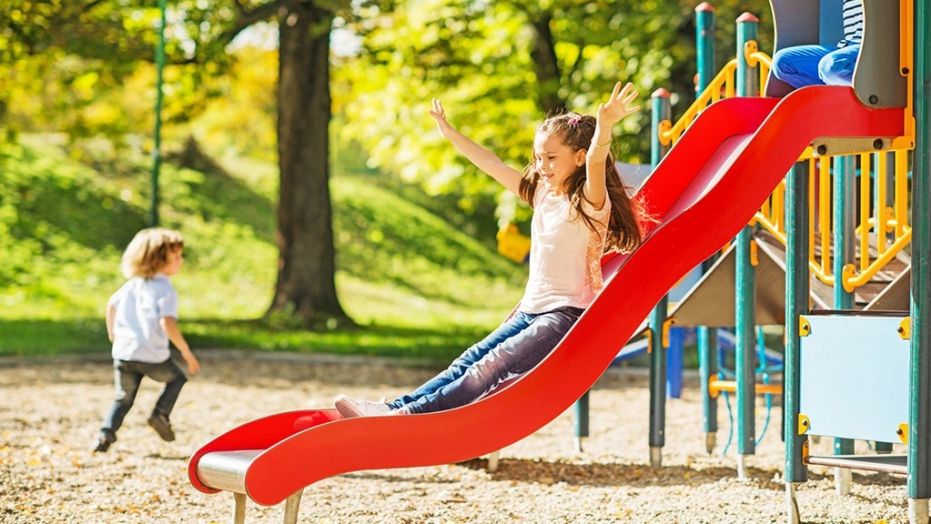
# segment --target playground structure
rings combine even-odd
[[[787,511],[791,522],[799,520],[793,485],[806,479],[806,464],[836,466],[837,491],[850,491],[850,468],[908,474],[910,521],[927,521],[928,472],[926,408],[927,338],[915,334],[928,293],[926,278],[919,278],[910,262],[926,257],[927,243],[917,244],[912,232],[927,226],[927,199],[918,197],[925,190],[928,152],[918,141],[926,124],[927,66],[927,7],[904,1],[893,5],[865,0],[865,36],[852,86],[863,105],[876,108],[903,108],[903,135],[894,137],[865,136],[849,139],[826,136],[813,141],[784,180],[718,261],[706,265],[703,280],[668,314],[662,301],[652,315],[650,329],[664,341],[671,325],[697,326],[708,452],[714,448],[716,424],[714,389],[723,382],[716,376],[714,331],[703,326],[735,325],[737,343],[736,382],[726,385],[738,395],[738,476],[746,476],[745,458],[754,453],[754,418],[755,394],[780,393],[782,389],[754,383],[753,327],[760,324],[786,325],[785,418]],[[716,99],[734,96],[786,96],[792,89],[768,75],[769,58],[757,50],[755,18],[746,14],[738,20],[738,57],[709,82],[706,67],[714,58],[706,35],[713,34],[713,8],[704,3],[696,9],[700,93],[695,103],[675,125],[669,121],[668,93],[654,93],[654,157],[663,155],[663,146],[675,142],[701,110]],[[794,45],[833,42],[843,32],[837,3],[773,1],[777,50]],[[661,464],[665,393],[659,378],[651,382],[651,463]],[[834,437],[834,456],[809,456],[807,435]],[[662,343],[651,354],[651,377],[662,377],[666,358]],[[875,440],[876,455],[853,455],[853,439]],[[908,455],[889,455],[893,443],[908,444]]]
[[[469,406],[427,415],[341,420],[335,410],[307,410],[274,415],[242,425],[206,444],[191,457],[188,474],[194,486],[204,492],[229,491],[235,493],[237,522],[243,521],[246,496],[263,505],[287,500],[285,520],[294,523],[303,487],[328,476],[355,470],[450,463],[493,452],[535,431],[580,398],[610,363],[650,311],[651,405],[650,441],[652,462],[661,464],[667,336],[673,325],[697,325],[707,434],[717,429],[711,397],[715,389],[737,393],[739,475],[753,451],[755,394],[776,391],[755,385],[755,324],[786,324],[785,380],[786,484],[788,519],[798,521],[793,485],[805,480],[807,463],[842,467],[839,486],[849,485],[848,467],[908,473],[909,520],[926,522],[931,491],[931,429],[928,422],[929,346],[927,264],[918,263],[907,272],[886,267],[910,245],[913,258],[924,263],[931,238],[928,179],[928,96],[929,5],[903,0],[895,10],[875,0],[865,0],[866,32],[853,88],[816,86],[789,92],[766,76],[766,57],[755,48],[756,20],[746,15],[738,19],[738,58],[713,80],[699,68],[699,87],[707,87],[681,125],[661,124],[671,113],[662,91],[654,94],[655,133],[654,172],[640,189],[656,221],[635,253],[603,259],[606,288],[551,355],[522,379]],[[778,48],[821,39],[829,21],[818,16],[818,3],[774,1]],[[713,360],[715,326],[736,326],[736,382],[722,383]],[[689,316],[689,309],[700,311],[714,280],[727,282],[730,266],[735,307],[726,321]],[[663,296],[675,282],[730,241],[737,234],[736,242],[715,263],[706,265],[703,281],[669,313]],[[906,443],[909,456],[850,457],[852,438]],[[837,438],[835,457],[809,457],[807,437],[815,434]],[[786,275],[782,285],[763,273],[781,262]],[[713,19],[713,11],[699,5],[699,32]],[[900,307],[910,283],[912,292],[903,314],[874,313]],[[909,221],[908,151],[912,149],[911,216]],[[853,193],[859,159],[860,206]],[[699,63],[713,64],[699,46]],[[476,428],[495,427],[495,432],[476,432]],[[910,357],[902,356],[907,337]],[[405,450],[392,445],[403,438]]]

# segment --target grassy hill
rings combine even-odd
[[[211,159],[192,148],[168,158],[161,175],[163,225],[183,230],[186,241],[186,266],[174,282],[181,298],[182,328],[194,346],[390,355],[446,360],[495,326],[519,298],[525,270],[494,254],[492,218],[475,229],[483,233],[476,238],[463,233],[463,220],[444,202],[371,175],[334,175],[332,182],[338,274],[337,285],[343,307],[362,327],[358,330],[314,333],[295,328],[285,320],[259,321],[270,301],[275,277],[274,206],[277,180],[275,166],[239,158]],[[145,227],[150,185],[148,157],[114,152],[107,142],[66,149],[51,136],[23,137],[18,144],[0,144],[0,235],[0,354],[54,354],[64,352],[108,352],[102,317],[105,301],[123,280],[117,268],[121,251],[137,230]]]

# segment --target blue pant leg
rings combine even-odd
[[[552,351],[578,318],[579,311],[557,310],[536,316],[531,324],[515,336],[508,339],[496,347],[474,364],[459,378],[405,406],[412,413],[425,413],[450,409],[468,404],[476,400],[507,379],[527,372],[539,363]]]
[[[516,335],[528,325],[533,317],[520,312],[516,312],[493,332],[461,354],[458,358],[451,363],[449,367],[407,395],[402,396],[388,403],[389,407],[396,409],[415,402],[422,397],[433,393],[462,376],[471,365],[478,361],[499,344]]]
[[[824,46],[816,45],[804,45],[785,48],[780,50],[774,55],[772,63],[772,73],[776,78],[790,84],[794,89],[810,85],[820,85],[824,83],[819,74],[819,63],[824,56],[830,53],[832,49]]]
[[[824,56],[820,61],[818,65],[818,72],[821,79],[826,85],[852,85],[852,79],[860,48],[860,45],[850,45],[831,52]]]

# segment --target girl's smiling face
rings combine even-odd
[[[538,132],[535,137],[534,146],[534,165],[536,172],[540,174],[540,179],[552,192],[561,193],[565,191],[565,183],[576,171],[580,166],[584,165],[586,152],[583,148],[576,150],[572,147],[565,144],[561,138],[553,134]]]

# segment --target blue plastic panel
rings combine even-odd
[[[896,432],[900,424],[908,422],[909,341],[901,338],[897,330],[903,317],[811,315],[806,316],[811,326],[811,335],[801,338],[800,379],[800,412],[809,418],[811,425],[809,434],[889,442],[900,442]]]

